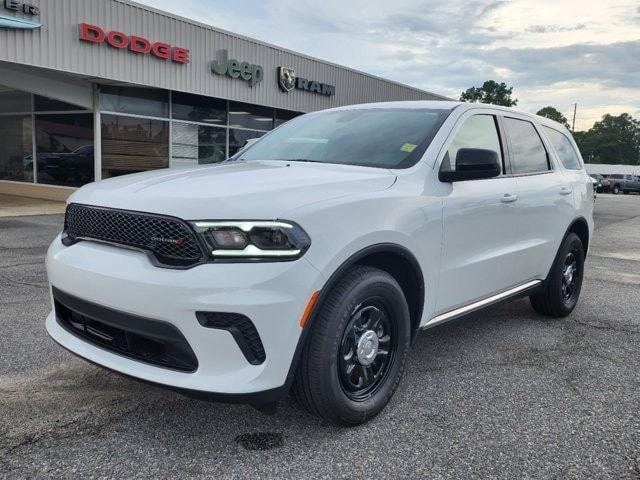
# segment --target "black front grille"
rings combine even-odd
[[[247,360],[252,364],[257,365],[263,363],[266,358],[264,347],[258,332],[251,320],[244,315],[238,313],[216,312],[196,312],[196,316],[200,324],[205,327],[210,328],[226,330],[230,332]]]
[[[178,329],[167,322],[149,319],[121,312],[82,300],[53,288],[53,293],[56,317],[59,324],[69,332],[92,344],[121,355],[158,366],[184,372],[192,372],[197,369],[198,363],[194,353],[187,341]]]
[[[203,252],[193,231],[185,222],[177,218],[138,212],[100,207],[89,206],[71,203],[67,208],[65,220],[65,232],[68,238],[72,241],[79,239],[92,239],[145,250],[151,253],[157,262],[162,265],[180,267],[186,267],[194,265],[202,261],[203,257]]]

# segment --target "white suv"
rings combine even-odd
[[[585,256],[592,231],[593,187],[570,133],[557,122],[500,107],[452,102],[396,102],[345,107],[304,115],[281,126],[225,162],[212,166],[147,172],[115,178],[85,186],[70,197],[63,231],[48,250],[47,265],[53,308],[46,321],[47,331],[58,343],[83,358],[121,373],[200,397],[248,403],[267,412],[290,390],[304,407],[330,421],[350,425],[362,423],[383,409],[400,381],[409,348],[419,329],[432,327],[498,301],[528,295],[537,313],[560,318],[572,312],[580,294]]]

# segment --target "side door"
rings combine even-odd
[[[636,175],[627,175],[626,178],[626,189],[627,191],[636,192],[640,191],[640,177]]]
[[[577,180],[561,168],[533,122],[528,119],[505,116],[502,120],[509,147],[509,160],[511,172],[517,183],[520,197],[517,208],[519,223],[519,259],[520,267],[528,280],[545,278],[552,264],[562,239],[575,215],[574,196]],[[586,186],[587,180],[586,173],[581,169],[582,184]]]
[[[441,171],[456,170],[456,155],[460,148],[480,148],[496,151],[503,164],[503,174],[494,178],[447,183],[443,195],[443,239],[440,277],[435,313],[439,314],[484,298],[508,288],[520,281],[520,274],[514,266],[518,263],[518,251],[514,246],[518,221],[517,214],[518,191],[515,179],[505,174],[505,150],[496,115],[488,113],[463,115],[452,133],[452,138],[445,147],[446,151],[438,167]]]

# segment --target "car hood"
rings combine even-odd
[[[165,169],[118,177],[86,185],[71,196],[69,202],[171,215],[188,220],[205,219],[269,219],[282,218],[286,212],[309,204],[344,196],[383,190],[393,185],[396,176],[390,170],[377,168],[330,164],[275,161],[238,161],[185,169]]]

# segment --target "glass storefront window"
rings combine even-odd
[[[172,117],[175,119],[198,122],[209,123],[222,126],[226,126],[227,108],[227,103],[225,100],[177,92],[172,92]]]
[[[36,112],[53,111],[70,111],[87,110],[86,108],[50,98],[43,96],[38,95],[34,95],[34,108]]]
[[[32,110],[31,99],[31,94],[29,93],[5,87],[0,85],[0,113],[16,113],[29,112]]]
[[[106,178],[131,173],[168,167],[169,121],[138,118],[106,114],[101,114],[102,153],[102,178]]]
[[[132,86],[100,85],[101,134],[102,138],[102,178],[162,168],[217,163],[234,154],[243,147],[248,139],[257,138],[273,128],[299,115],[301,113],[204,96],[158,89]],[[94,180],[95,164],[93,142],[94,134],[93,115],[91,109],[52,98],[0,85],[0,180],[8,180],[77,187]]]
[[[90,112],[86,114],[71,114],[35,115],[36,134],[37,164],[37,183],[77,187],[94,180],[93,129],[93,116]]]
[[[101,104],[102,110],[125,113],[157,117],[167,118],[169,114],[168,91],[157,89],[152,89],[133,87],[109,86],[100,86],[101,98]]]
[[[234,127],[240,127],[261,130],[271,130],[273,127],[274,108],[271,108],[236,102],[229,102],[229,126]]]
[[[22,115],[18,116],[0,116],[0,179],[7,180],[33,182],[32,128],[32,122],[31,115]]]
[[[302,114],[298,112],[277,109],[275,114],[275,118],[274,127],[275,128],[288,121]]]
[[[259,138],[267,132],[254,131],[235,129],[229,129],[229,157],[233,156],[236,153],[245,145],[246,141],[250,139]]]
[[[172,126],[172,167],[188,167],[200,164],[207,164],[219,162],[226,158],[226,129],[206,126],[174,122]]]

